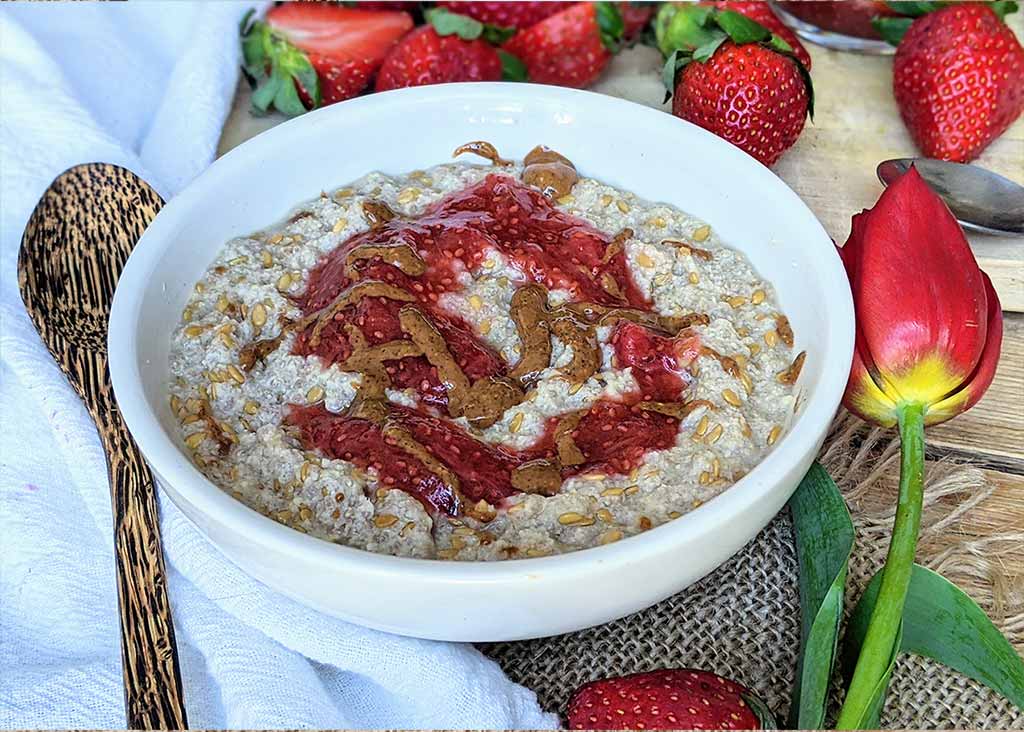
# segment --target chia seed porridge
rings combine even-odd
[[[805,355],[793,353],[793,333],[773,294],[742,254],[722,244],[710,226],[668,205],[653,203],[578,174],[569,159],[538,147],[521,162],[505,161],[488,143],[474,142],[457,149],[491,159],[488,165],[453,162],[398,177],[374,173],[298,207],[284,223],[229,241],[195,288],[172,340],[170,404],[180,423],[182,444],[205,475],[240,501],[285,525],[329,541],[384,554],[437,559],[492,560],[542,556],[611,543],[679,517],[722,492],[759,463],[783,433],[797,406],[796,384]]]

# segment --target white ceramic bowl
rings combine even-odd
[[[783,507],[819,449],[844,390],[853,347],[853,310],[847,280],[833,244],[811,212],[780,179],[740,150],[705,131],[662,112],[599,94],[542,86],[480,83],[423,87],[371,95],[313,112],[265,132],[218,160],[160,212],[128,259],[114,299],[109,331],[110,371],[118,403],[161,488],[219,549],[250,575],[307,605],[366,626],[426,638],[465,641],[498,641],[550,635],[595,625],[639,610],[683,589],[717,567],[751,539]],[[668,202],[712,224],[724,241],[741,250],[776,288],[796,334],[796,347],[809,353],[800,381],[803,404],[793,426],[761,464],[723,494],[681,518],[618,543],[559,556],[491,563],[445,562],[378,555],[312,538],[268,519],[219,490],[195,468],[180,447],[167,397],[169,341],[192,287],[227,240],[279,221],[293,206],[375,170],[399,174],[448,160],[457,145],[476,138],[492,141],[504,156],[521,157],[536,144],[545,143],[571,158],[582,172],[651,200]]]

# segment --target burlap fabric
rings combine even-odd
[[[542,707],[562,714],[573,690],[593,679],[660,668],[687,667],[707,669],[736,680],[755,690],[783,719],[787,712],[799,644],[799,601],[795,552],[788,512],[783,512],[736,556],[699,583],[653,607],[617,621],[575,633],[550,638],[482,646],[482,650],[497,661],[514,680],[536,691]],[[966,589],[988,609],[1015,643],[1021,643],[1022,600],[1019,580],[1001,575],[998,556],[1001,543],[1021,540],[1019,536],[971,538],[958,533],[958,522],[991,491],[980,470],[941,462],[926,475],[927,496],[919,560],[938,569]],[[891,478],[898,473],[898,446],[890,433],[867,429],[848,417],[837,421],[821,459],[845,493],[859,532],[850,572],[848,610],[884,559],[894,497]],[[895,728],[1024,728],[1024,712],[982,686],[927,659],[904,654],[896,669],[883,716],[883,726]]]

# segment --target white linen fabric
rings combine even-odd
[[[109,497],[104,460],[92,423],[37,336],[19,299],[15,268],[20,235],[35,204],[52,179],[73,164],[100,161],[130,167],[168,199],[212,161],[238,79],[237,23],[250,3],[2,4],[0,13],[0,446],[0,728],[116,728],[124,725]],[[193,727],[352,727],[544,728],[558,725],[555,716],[540,711],[533,693],[510,682],[498,667],[470,645],[421,641],[368,630],[311,611],[245,576],[211,546],[168,500],[160,500],[171,597],[190,721]]]

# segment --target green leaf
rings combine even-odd
[[[516,56],[502,49],[498,49],[497,51],[502,64],[502,79],[509,81],[513,81],[524,82],[528,80],[528,70],[525,64]]]
[[[250,21],[256,12],[254,8],[250,8],[243,16],[239,24],[239,31],[240,35],[245,35]]]
[[[464,40],[475,40],[483,34],[484,24],[470,17],[458,14],[441,7],[435,7],[425,11],[424,16],[427,22],[431,24],[436,32],[442,36],[455,35]]]
[[[726,34],[723,32],[707,43],[694,50],[692,56],[693,60],[700,62],[704,62],[710,59],[715,52],[727,38]]]
[[[482,38],[489,43],[493,45],[500,46],[516,34],[517,29],[513,27],[506,27],[484,24]]]
[[[792,55],[794,54],[794,50],[790,44],[778,35],[772,34],[769,42],[769,46],[778,52]]]
[[[254,112],[258,114],[266,114],[275,97],[282,82],[280,75],[272,74],[257,86],[251,97],[251,104]]]
[[[871,21],[873,26],[886,42],[894,46],[898,46],[914,19],[909,17],[886,17],[876,16]]]
[[[277,87],[277,92],[273,100],[274,107],[279,111],[289,116],[295,116],[303,114],[307,111],[299,96],[292,78],[280,70],[277,75],[281,75],[281,80]]]
[[[829,683],[836,657],[839,627],[842,614],[848,562],[854,541],[854,527],[842,495],[823,467],[814,463],[789,502],[793,523],[798,558],[801,613],[801,647],[790,712],[790,726],[797,729],[817,729],[823,726],[828,695]]]
[[[720,31],[709,23],[709,19],[715,11],[712,7],[691,5],[680,6],[666,2],[659,11],[655,20],[655,30],[658,46],[664,56],[669,56],[674,51],[681,50],[690,52],[712,41]]]
[[[715,19],[720,28],[725,31],[734,43],[739,44],[762,42],[768,42],[772,35],[770,30],[753,20],[739,13],[729,10],[722,10],[715,15]]]
[[[270,51],[272,43],[270,28],[264,23],[257,21],[252,23],[242,37],[242,50],[244,66],[249,74],[258,79],[267,75],[266,67],[270,62]]]
[[[886,5],[901,15],[916,18],[940,8],[945,3],[939,2],[933,2],[925,1],[919,2],[911,0],[902,0],[894,1],[890,0]]]
[[[808,114],[812,122],[814,121],[814,112],[815,98],[813,82],[809,70],[801,60],[794,55],[789,56],[797,66],[799,72],[806,86],[808,97]]]
[[[1005,21],[1005,17],[1010,14],[1014,13],[1018,11],[1018,4],[1013,0],[997,0],[989,5],[993,11],[1000,19]]]
[[[908,594],[904,608],[901,650],[931,658],[995,690],[1019,707],[1024,708],[1024,661],[978,605],[965,593],[944,577],[919,565],[914,565]],[[846,645],[854,661],[865,634],[877,597],[881,576],[880,572],[871,580],[848,622],[846,633]]]
[[[619,46],[622,39],[625,27],[623,19],[617,5],[613,2],[596,2],[594,6],[596,19],[600,33],[602,43],[610,52],[615,53],[619,50]]]

